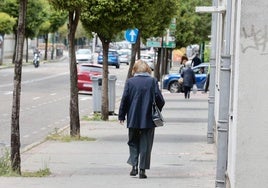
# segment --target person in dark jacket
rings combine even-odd
[[[190,61],[186,62],[185,67],[185,68],[181,74],[181,76],[183,79],[183,83],[184,93],[185,99],[190,98],[190,93],[191,89],[196,82],[195,78],[195,74],[193,70],[191,68],[191,63]]]
[[[201,59],[197,56],[199,56],[198,52],[192,60],[192,67],[194,67],[202,63]]]
[[[123,93],[119,109],[119,113],[118,118],[120,123],[123,124],[127,116],[128,139],[128,143],[130,155],[127,163],[131,165],[132,169],[129,176],[136,176],[138,173],[138,164],[140,169],[139,174],[139,178],[147,178],[145,171],[146,169],[150,169],[150,164],[151,154],[153,143],[154,138],[155,126],[152,120],[152,113],[153,91],[155,95],[155,99],[156,103],[160,110],[164,107],[165,101],[159,89],[158,83],[156,79],[151,76],[151,70],[147,63],[139,59],[134,65],[132,71],[133,77],[127,79]]]

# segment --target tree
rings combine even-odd
[[[176,0],[156,0],[151,2],[149,1],[140,3],[140,7],[133,16],[133,18],[134,26],[139,29],[139,35],[138,40],[143,39],[143,40],[145,44],[146,39],[152,37],[159,37],[163,36],[164,33],[168,27],[171,21],[171,20],[175,15],[178,8]],[[133,52],[135,55],[132,56],[132,60],[130,65],[129,68],[128,74],[128,78],[132,76],[131,75],[132,68],[134,64],[135,58],[136,56],[136,52],[138,52],[138,58],[140,57],[139,54],[139,49],[140,41],[139,41],[134,45],[133,46]],[[154,71],[155,72],[155,76],[159,78],[160,62],[160,58],[158,58],[158,61]]]
[[[178,12],[176,18],[176,47],[180,48],[181,47],[185,47],[191,44],[197,44],[204,41],[208,41],[208,35],[210,34],[211,30],[211,14],[197,14],[195,11],[195,7],[198,6],[207,6],[211,5],[211,0],[194,0],[190,1],[178,0],[179,6]]]
[[[112,40],[115,39],[117,34],[126,29],[132,26],[132,21],[133,15],[138,8],[136,1],[127,0],[123,1],[111,0],[96,0],[94,1],[88,0],[86,4],[85,10],[82,12],[81,19],[82,23],[84,27],[89,33],[93,32],[97,33],[97,34],[100,39],[102,43],[103,49],[103,63],[102,86],[102,101],[101,112],[102,120],[109,120],[109,115],[108,84],[108,55],[109,45]]]
[[[81,13],[81,8],[85,5],[85,1],[83,0],[75,0],[77,1],[69,0],[49,0],[49,1],[56,9],[68,11],[68,39],[69,49],[69,53],[70,77],[70,135],[80,137],[80,128],[79,107],[78,98],[77,77],[77,70],[75,52],[75,35],[77,27]]]
[[[49,10],[48,19],[40,25],[38,36],[43,35],[45,42],[45,47],[44,60],[47,60],[48,44],[48,35],[49,33],[53,33],[53,41],[54,43],[54,33],[58,31],[60,27],[61,27],[66,23],[67,17],[67,13],[62,11],[58,11],[56,10],[51,6],[48,7]],[[52,55],[51,54],[52,58],[50,59],[53,59],[54,53],[54,45],[53,43]]]
[[[32,39],[37,36],[40,29],[40,25],[47,20],[48,16],[48,2],[45,0],[28,0],[27,10],[26,19],[25,37],[27,41],[28,41],[29,38]],[[28,42],[26,43],[26,62],[28,62]]]
[[[54,47],[55,41],[55,34],[61,26],[63,26],[66,22],[68,15],[67,17],[67,12],[65,11],[59,11],[51,9],[51,13],[49,17],[49,20],[51,25],[50,26],[50,30],[49,30],[52,34],[53,32],[52,41],[52,46],[51,59],[53,59],[54,58],[55,46]]]
[[[3,62],[3,54],[4,44],[4,40],[5,34],[7,34],[11,33],[14,26],[16,22],[16,19],[5,13],[1,12],[0,13],[0,37],[2,37],[0,41],[0,47],[1,51],[0,56],[0,66]]]
[[[48,44],[48,35],[50,31],[50,28],[51,24],[48,20],[44,22],[40,25],[39,32],[39,36],[42,35],[45,41],[45,49],[44,56],[44,60],[47,60]]]
[[[18,25],[17,30],[17,43],[16,47],[14,65],[15,63],[14,74],[14,79],[13,100],[12,109],[11,130],[11,162],[12,170],[17,173],[21,175],[21,168],[20,147],[20,128],[19,123],[20,111],[20,107],[21,85],[21,75],[22,69],[23,51],[25,35],[25,26],[27,6],[27,0],[20,0],[19,7]]]

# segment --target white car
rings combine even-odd
[[[151,70],[154,70],[154,59],[151,55],[145,54],[141,54],[140,59],[144,61],[150,66]]]
[[[92,53],[90,49],[78,49],[76,52],[76,62],[79,63],[92,63],[93,61]]]
[[[117,50],[117,51],[119,55],[119,59],[120,63],[126,63],[128,65],[130,63],[131,59],[131,50],[129,49],[119,49],[121,50]]]

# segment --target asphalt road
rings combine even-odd
[[[70,81],[68,60],[63,60],[65,61],[54,63],[41,64],[39,68],[35,68],[31,65],[23,66],[22,75],[21,105],[20,110],[20,126],[21,148],[25,147],[42,140],[50,133],[69,125],[69,100],[70,92],[69,79]],[[10,147],[10,131],[11,123],[12,101],[14,68],[0,69],[0,149],[6,147]],[[128,69],[128,65],[122,64],[119,70],[114,67],[109,67],[110,74],[113,74],[117,76],[116,85],[116,96],[117,100],[121,96]],[[92,114],[92,102],[93,98],[92,95],[80,93],[79,98],[80,118]]]

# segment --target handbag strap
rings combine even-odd
[[[152,83],[153,89],[153,105],[155,105],[156,104],[155,99],[155,85],[154,78]]]

